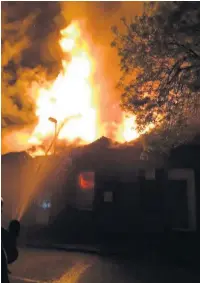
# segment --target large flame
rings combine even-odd
[[[46,137],[54,135],[54,128],[60,129],[58,135],[58,139],[66,139],[70,141],[73,141],[78,138],[84,143],[91,142],[97,138],[97,112],[94,106],[95,89],[92,85],[92,77],[94,70],[94,65],[92,59],[89,55],[89,48],[81,35],[80,27],[78,22],[74,22],[61,32],[62,37],[60,43],[64,54],[68,55],[68,58],[62,61],[63,69],[51,86],[46,88],[40,88],[38,91],[38,97],[36,103],[38,120],[38,124],[35,129],[33,134],[29,141],[30,145],[38,145],[42,144]],[[52,119],[49,119],[50,117],[54,119],[55,123],[51,123]]]
[[[95,86],[93,79],[95,66],[94,63],[95,61],[90,54],[90,47],[85,39],[79,22],[72,22],[67,28],[61,31],[61,36],[60,45],[63,51],[64,57],[65,57],[62,62],[63,67],[62,71],[51,85],[47,87],[41,87],[37,90],[36,113],[38,119],[38,123],[29,141],[30,146],[42,145],[45,140],[49,137],[53,139],[56,130],[58,140],[64,139],[72,142],[78,139],[83,143],[88,143],[93,141],[98,138],[98,134],[101,135],[99,131],[100,127],[97,122],[98,120],[98,107],[96,99]],[[135,129],[132,129],[135,123],[134,117],[130,118],[124,118],[120,132],[116,138],[119,141],[129,141],[138,137],[138,134]],[[45,152],[40,148],[34,155],[41,155]]]
[[[125,117],[127,116],[123,115],[122,131],[121,138],[122,141],[126,141],[129,142],[138,138],[139,136],[139,134],[136,128],[135,116],[131,116]]]

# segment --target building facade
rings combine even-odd
[[[23,167],[24,172],[15,176],[16,180],[20,176],[24,180],[17,189],[12,186],[12,190],[21,190],[22,205],[29,196],[28,207],[25,211],[22,219],[26,225],[41,225],[46,226],[55,224],[62,227],[66,226],[71,229],[80,225],[87,225],[92,229],[107,231],[113,233],[158,232],[170,231],[197,232],[200,226],[199,207],[200,195],[199,191],[200,179],[200,168],[199,164],[200,150],[198,146],[190,148],[186,147],[176,149],[167,160],[158,154],[141,159],[142,147],[126,146],[120,147],[110,146],[109,141],[104,138],[92,144],[78,149],[74,152],[55,157],[46,157],[30,160]],[[4,175],[3,192],[9,187],[9,178],[5,173],[8,168],[4,166]],[[36,186],[29,186],[34,181]],[[29,193],[23,192],[25,187]]]

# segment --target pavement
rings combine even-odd
[[[77,239],[72,237],[67,239],[63,237],[58,238],[58,234],[54,237],[48,236],[52,234],[48,231],[44,234],[40,229],[34,233],[30,233],[31,237],[24,238],[21,242],[22,243],[21,247],[26,247],[30,248],[57,251],[78,252],[103,256],[110,256],[123,257],[142,260],[148,260],[156,262],[161,262],[164,264],[172,265],[186,268],[199,269],[200,259],[200,249],[198,244],[199,240],[192,238],[184,238],[182,235],[177,238],[164,242],[160,241],[160,235],[147,235],[136,238],[126,238],[119,240],[116,235],[109,238],[102,238],[98,239],[98,242],[91,238],[85,239]]]
[[[200,260],[199,255],[199,250],[196,244],[192,250],[189,245],[189,247],[182,245],[170,245],[168,244],[155,247],[148,242],[142,242],[142,244],[136,241],[132,241],[132,243],[127,241],[121,242],[106,242],[99,244],[95,244],[67,243],[61,243],[54,241],[42,241],[38,239],[38,241],[34,240],[28,242],[23,246],[25,247],[37,249],[53,250],[85,253],[89,254],[93,254],[101,256],[110,256],[123,257],[135,259],[149,260],[157,262],[163,262],[163,264],[167,263],[173,265],[189,268],[195,269],[199,269]]]
[[[71,251],[94,254],[102,254],[102,249],[95,246],[86,245],[78,244],[63,244],[49,243],[45,243],[35,242],[33,243],[28,243],[27,242],[26,247],[31,248],[39,249],[56,250]]]
[[[133,261],[131,260],[113,257],[102,257],[96,254],[92,254],[55,250],[23,248],[20,251],[18,260],[8,268],[12,271],[10,278],[11,283],[92,283],[170,283],[175,283],[179,282],[184,283],[200,283],[200,274],[192,272],[183,268],[178,268],[149,261]]]

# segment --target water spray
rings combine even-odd
[[[34,175],[34,180],[35,180],[32,184],[26,205],[22,205],[19,210],[18,217],[17,215],[17,220],[20,221],[26,210],[29,202],[36,192],[35,193],[35,188],[38,186],[40,179],[41,181],[42,173],[45,173],[41,171],[44,167],[46,159],[44,158],[38,166]],[[45,156],[47,156],[50,151],[55,143],[55,141],[58,137],[60,133],[60,132],[67,122],[71,121],[70,120],[79,118],[82,115],[80,114],[76,114],[78,115],[74,115],[67,118],[61,123],[58,129],[55,133],[54,139],[53,139],[51,143],[47,149],[45,153]],[[55,121],[52,122],[56,123],[54,122],[57,121],[54,117]],[[57,149],[54,149],[54,153],[56,150]]]

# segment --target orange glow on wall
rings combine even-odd
[[[81,172],[78,177],[78,179],[79,187],[83,190],[90,190],[94,189],[95,181],[95,173],[93,172]]]

